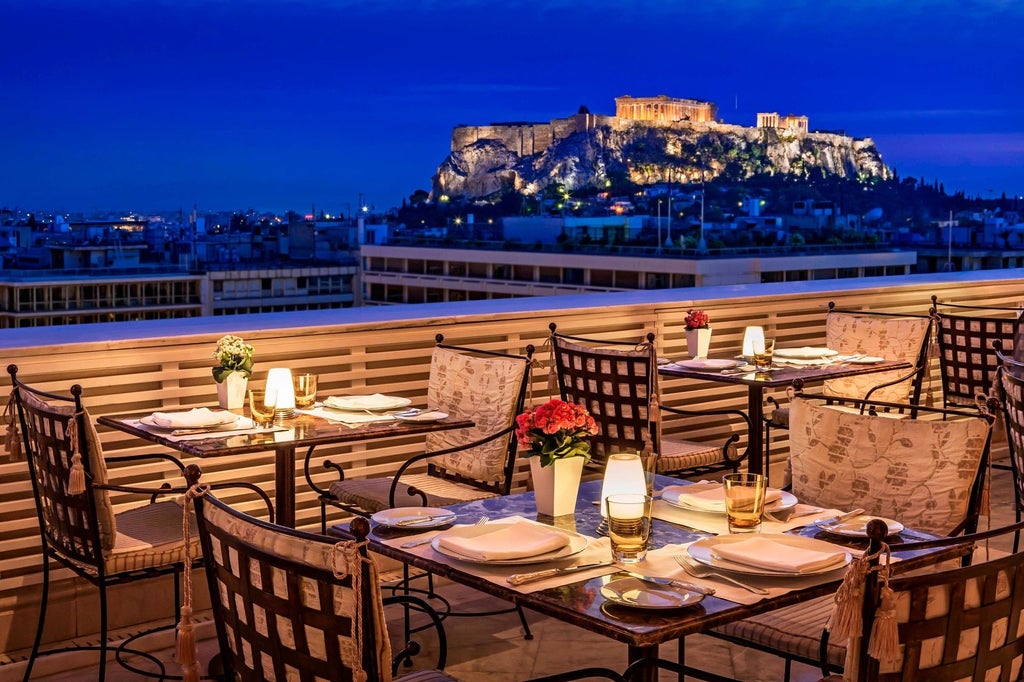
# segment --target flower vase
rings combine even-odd
[[[540,456],[529,457],[534,492],[538,514],[553,517],[574,514],[585,458],[580,456],[557,459],[549,466],[541,466]]]
[[[687,349],[692,359],[706,359],[709,351],[712,332],[711,328],[686,329]]]
[[[239,409],[244,408],[248,379],[243,372],[230,372],[225,376],[223,381],[217,383],[218,401],[220,407],[226,409]]]

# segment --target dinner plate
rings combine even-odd
[[[449,417],[448,413],[434,410],[436,411],[426,411],[415,414],[393,414],[394,418],[400,421],[415,422],[435,422]]]
[[[385,526],[410,530],[432,528],[446,525],[454,521],[457,515],[449,510],[441,508],[429,507],[399,507],[378,511],[371,516],[372,520]]]
[[[846,550],[842,560],[821,568],[805,572],[789,571],[779,571],[747,565],[718,558],[715,554],[715,548],[723,544],[739,542],[750,538],[751,534],[741,533],[704,538],[693,543],[687,547],[688,554],[699,563],[718,569],[751,575],[778,577],[803,577],[831,572],[845,567],[851,560],[851,554]],[[761,537],[767,537],[776,542],[798,548],[822,551],[834,551],[843,549],[836,545],[812,538],[797,535],[775,534],[761,534]]]
[[[838,355],[838,351],[824,347],[801,347],[799,348],[776,348],[774,351],[774,356],[782,358],[809,359],[823,358],[832,357]]]
[[[532,556],[497,560],[485,560],[466,556],[448,548],[440,545],[440,540],[446,533],[457,532],[466,533],[467,531],[475,536],[487,532],[494,532],[501,529],[504,524],[498,523],[493,523],[482,526],[466,526],[446,531],[434,537],[431,541],[431,546],[434,550],[451,558],[466,562],[493,565],[516,565],[542,563],[570,557],[583,551],[588,545],[588,539],[583,535],[562,529],[555,529],[545,524],[546,527],[569,536],[569,544],[556,550]]]
[[[862,356],[851,359],[847,361],[850,364],[877,364],[885,361],[885,358],[881,357],[873,356]]]
[[[781,495],[777,501],[766,505],[766,510],[770,512],[779,511],[791,508],[798,504],[798,499],[790,493],[785,491],[780,491]],[[711,510],[697,506],[686,504],[685,499],[678,499],[674,501],[663,496],[662,499],[668,504],[672,506],[690,511],[702,513],[724,515],[725,512],[724,507],[721,511]]]
[[[359,411],[368,410],[372,411],[389,410],[405,407],[411,404],[413,400],[403,397],[378,395],[368,396],[330,396],[323,402],[326,407],[342,410]]]
[[[703,600],[704,594],[668,585],[656,585],[636,578],[629,577],[614,580],[602,586],[600,591],[603,597],[608,601],[615,604],[634,608],[658,610],[684,608],[698,603]]]
[[[842,536],[863,538],[867,536],[866,527],[869,521],[876,518],[883,521],[887,524],[889,535],[894,535],[901,532],[906,528],[903,524],[895,520],[871,515],[860,515],[837,524],[817,524],[817,527],[826,532]]]
[[[145,416],[139,419],[139,423],[155,428],[168,430],[183,429],[197,430],[206,429],[211,430],[221,428],[226,425],[235,423],[239,419],[239,415],[229,412],[214,412],[212,415],[221,419],[214,423],[210,423],[197,426],[184,422],[175,422],[171,424],[160,424],[155,422],[152,415]]]
[[[718,371],[735,368],[745,364],[744,361],[732,359],[692,359],[688,360],[676,361],[674,364],[678,366],[690,369],[706,371]]]

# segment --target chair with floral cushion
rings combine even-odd
[[[906,362],[912,365],[911,370],[896,370],[829,379],[823,382],[821,392],[826,395],[875,400],[893,403],[909,404],[911,409],[919,403],[924,377],[927,372],[929,349],[934,321],[933,312],[928,315],[913,315],[873,311],[842,310],[829,301],[825,324],[826,346],[842,355],[865,355]],[[765,418],[765,450],[766,462],[771,448],[771,429],[789,429],[790,410],[770,395],[766,401],[775,407]],[[899,416],[904,412],[887,412],[892,416]]]
[[[649,450],[657,456],[657,472],[664,474],[700,475],[720,471],[735,471],[747,456],[737,448],[741,433],[733,433],[722,443],[705,443],[663,436],[666,430],[663,415],[669,414],[683,418],[735,420],[741,429],[750,427],[750,420],[744,412],[736,410],[693,410],[663,405],[660,398],[654,333],[648,333],[637,343],[587,338],[558,333],[556,323],[549,323],[550,341],[553,358],[552,371],[555,375],[562,400],[584,406],[599,425],[599,433],[591,438],[591,456],[593,465],[603,466],[609,455],[617,452]]]
[[[509,494],[516,461],[515,418],[523,409],[533,351],[529,345],[524,356],[443,344],[443,335],[438,334],[431,360],[427,400],[429,407],[475,422],[471,428],[427,433],[424,453],[415,455],[400,465],[394,476],[348,480],[342,467],[328,461],[323,465],[336,471],[339,479],[324,490],[310,478],[307,454],[307,483],[320,494],[322,531],[326,533],[326,511],[328,506],[338,507],[350,513],[366,516],[385,509],[408,506],[443,506]]]
[[[68,395],[60,395],[35,389],[19,380],[17,365],[8,365],[12,386],[10,402],[17,415],[10,434],[19,432],[34,495],[42,545],[42,588],[40,613],[33,645],[24,677],[29,680],[37,657],[76,649],[99,651],[98,679],[105,679],[107,650],[115,650],[117,663],[138,675],[168,679],[182,679],[166,673],[164,663],[152,655],[133,648],[134,640],[168,626],[138,633],[115,646],[108,643],[108,587],[164,575],[173,575],[176,604],[168,616],[179,614],[180,577],[189,556],[199,557],[198,540],[188,548],[182,535],[183,512],[181,503],[175,499],[188,489],[185,484],[172,488],[166,481],[154,486],[120,485],[108,481],[107,464],[153,460],[163,461],[174,467],[174,474],[184,477],[186,469],[171,455],[157,454],[104,457],[97,432],[82,402],[82,386],[73,384]],[[99,643],[40,651],[48,604],[52,561],[57,563],[99,589]],[[111,491],[149,496],[151,502],[115,513],[110,498]],[[262,498],[273,516],[270,500],[258,486],[242,482],[217,484],[217,488],[240,487]],[[153,669],[148,670],[123,658],[125,654],[143,657]]]
[[[940,535],[953,535],[976,530],[986,476],[995,401],[986,402],[979,410],[956,410],[918,406],[912,415],[900,420],[882,416],[887,409],[910,411],[906,405],[795,393],[791,401],[790,456],[793,476],[792,493],[803,502],[827,508],[845,509],[864,508],[866,513],[897,520],[914,529]],[[831,607],[828,596],[718,627],[713,633],[732,641],[785,657],[788,677],[790,659],[841,668],[845,655],[845,648],[821,638]]]

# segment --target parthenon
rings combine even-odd
[[[695,122],[711,122],[715,121],[716,107],[711,102],[688,99],[671,98],[665,95],[637,98],[627,95],[615,98],[617,117],[640,121],[663,123],[672,123],[684,121]]]

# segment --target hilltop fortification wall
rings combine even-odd
[[[511,151],[521,156],[527,156],[541,153],[556,141],[564,139],[577,132],[584,132],[599,126],[611,125],[615,117],[586,113],[582,113],[565,118],[551,120],[547,122],[513,122],[474,126],[458,126],[453,129],[451,148],[453,152],[463,149],[480,140],[492,140],[500,142]]]

